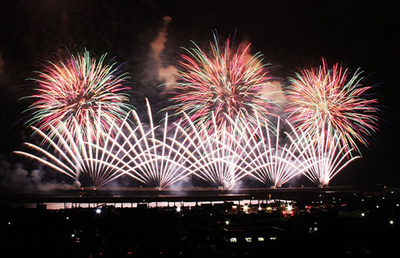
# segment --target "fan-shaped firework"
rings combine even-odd
[[[299,164],[303,174],[314,183],[322,187],[328,185],[331,179],[350,163],[361,156],[354,155],[353,157],[350,153],[354,150],[346,145],[342,146],[342,141],[338,132],[330,130],[329,125],[327,127],[323,126],[315,135],[302,131],[301,129],[296,132],[293,127],[293,135],[288,135],[299,157],[302,157],[302,162]]]
[[[189,157],[187,167],[191,173],[208,182],[216,186],[226,189],[231,189],[235,187],[236,182],[248,174],[245,169],[247,157],[246,148],[250,142],[246,140],[249,133],[250,127],[242,127],[243,122],[239,116],[234,120],[226,118],[232,129],[227,130],[225,122],[216,129],[217,126],[216,117],[212,112],[211,117],[211,125],[213,128],[206,127],[205,123],[201,122],[196,126],[186,114],[183,115],[189,127],[180,127],[181,134],[189,143],[186,154]]]
[[[77,181],[82,180],[86,181],[91,180],[90,184],[97,186],[102,186],[122,175],[119,171],[115,171],[109,168],[108,163],[103,161],[108,158],[108,154],[93,146],[107,145],[107,143],[102,143],[102,137],[100,133],[94,133],[91,131],[94,123],[98,132],[103,132],[98,128],[100,127],[99,120],[96,122],[90,121],[87,116],[86,123],[79,122],[72,116],[69,126],[61,120],[56,128],[50,124],[46,131],[33,127],[38,136],[43,139],[41,145],[37,145],[30,143],[24,143],[33,152],[17,151],[15,153],[31,158],[44,164],[57,171],[69,176]],[[71,131],[70,123],[74,123],[74,131]],[[94,137],[85,137],[89,135]],[[87,132],[84,128],[87,128]]]
[[[258,119],[258,121],[254,137],[249,138],[250,143],[247,156],[250,158],[245,170],[252,176],[261,182],[267,185],[271,185],[275,188],[280,187],[294,177],[302,172],[301,165],[304,161],[303,157],[298,153],[294,142],[287,139],[282,140],[280,133],[281,129],[281,119],[278,119],[277,125],[272,127],[270,123],[262,124]],[[298,139],[293,136],[289,139]]]
[[[109,129],[114,120],[122,119],[130,107],[127,103],[128,99],[128,95],[123,92],[130,88],[125,86],[125,79],[129,76],[116,66],[116,63],[104,64],[105,54],[97,61],[89,56],[89,52],[85,51],[83,55],[73,56],[66,60],[60,60],[56,63],[50,62],[45,66],[43,72],[38,72],[39,78],[33,80],[38,84],[35,90],[36,94],[32,96],[35,101],[28,110],[33,110],[33,118],[28,122],[40,129],[45,131],[53,127],[58,128],[61,124],[73,130],[75,126],[73,118],[76,120],[79,126],[84,126],[88,117],[92,121],[97,120],[97,113],[99,116],[101,124],[101,129]]]
[[[134,124],[125,119],[121,125],[116,125],[115,131],[117,132],[116,137],[109,134],[103,136],[106,147],[95,145],[92,147],[106,154],[107,159],[102,161],[108,168],[119,173],[128,175],[140,182],[147,185],[162,188],[167,187],[187,176],[189,172],[183,165],[188,158],[182,154],[186,153],[185,140],[182,142],[177,141],[178,134],[178,130],[172,131],[177,127],[169,127],[172,135],[168,138],[168,115],[163,122],[164,126],[161,128],[155,126],[153,121],[150,107],[147,101],[149,124],[149,128],[141,121],[138,115],[135,111],[131,112]],[[163,130],[162,136],[157,135],[158,128]]]
[[[256,127],[244,126],[242,121],[226,118],[232,127],[230,132],[224,123],[219,130],[207,128],[201,121],[197,127],[185,113],[183,119],[169,126],[167,114],[161,127],[154,125],[149,105],[148,107],[149,124],[143,123],[134,110],[117,124],[111,124],[109,132],[99,129],[102,125],[99,119],[92,121],[87,116],[84,124],[79,124],[75,117],[71,118],[74,124],[73,130],[65,123],[61,121],[57,128],[52,125],[46,131],[33,127],[38,137],[42,138],[42,143],[38,145],[30,143],[24,143],[31,151],[16,151],[16,153],[29,157],[77,180],[84,180],[98,187],[106,184],[123,175],[128,175],[140,183],[161,188],[165,188],[190,175],[194,175],[216,186],[231,190],[238,181],[247,176],[251,176],[264,183],[276,187],[283,185],[298,174],[303,173],[316,184],[325,185],[350,162],[359,157],[350,157],[348,147],[340,145],[340,139],[337,133],[324,127],[314,135],[293,128],[283,142],[279,134],[281,130],[279,119],[276,127],[272,127],[268,121],[261,122],[256,114],[255,117],[257,122]],[[212,126],[217,127],[216,117],[212,114]],[[127,119],[132,115],[133,120]],[[86,134],[94,137],[85,137]]]
[[[298,128],[305,132],[315,134],[324,128],[330,128],[339,135],[342,145],[357,148],[356,143],[356,139],[364,144],[368,143],[365,136],[376,130],[377,118],[376,114],[378,110],[373,106],[378,102],[374,99],[368,99],[365,92],[371,88],[362,86],[361,83],[362,77],[360,77],[361,72],[356,71],[354,75],[351,76],[347,69],[343,69],[339,64],[335,64],[330,70],[323,59],[323,65],[315,69],[308,70],[304,70],[294,78],[290,78],[293,87],[287,92],[291,103],[288,109],[289,115],[289,120]]]
[[[253,121],[252,114],[256,113],[266,120],[273,106],[269,98],[261,93],[262,88],[267,86],[268,82],[271,78],[265,68],[261,63],[262,59],[260,53],[252,57],[249,53],[250,44],[243,48],[239,47],[235,52],[228,39],[222,50],[219,46],[218,38],[214,35],[214,42],[210,42],[210,52],[206,52],[195,44],[194,48],[187,49],[188,55],[182,55],[183,61],[180,62],[179,79],[175,94],[172,100],[174,104],[169,109],[174,109],[176,114],[186,113],[195,124],[197,126],[200,122],[206,125],[210,133],[212,128],[212,114],[214,114],[217,125],[221,126],[226,123],[228,131],[230,128],[226,116],[235,119],[240,116],[242,121]]]
[[[173,136],[167,137],[168,117],[164,120],[164,131],[161,137],[156,135],[159,128],[153,124],[150,106],[148,104],[148,113],[150,122],[149,127],[141,121],[137,113],[132,110],[133,123],[129,120],[130,114],[117,124],[111,124],[108,132],[99,129],[101,125],[100,120],[92,121],[87,117],[85,124],[79,124],[73,116],[74,131],[62,121],[57,127],[50,125],[47,133],[35,127],[35,131],[43,140],[41,145],[26,143],[24,144],[35,152],[18,151],[14,152],[38,161],[57,171],[67,175],[77,180],[90,179],[89,183],[97,187],[105,185],[123,175],[127,175],[144,184],[161,188],[169,186],[187,176],[190,171],[182,165],[190,156],[185,139],[178,141],[179,124],[170,128]],[[92,124],[96,132],[91,131],[93,127],[88,124]],[[85,137],[86,133],[94,137]],[[54,135],[51,139],[47,134]]]

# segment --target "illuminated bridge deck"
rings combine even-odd
[[[385,187],[382,185],[363,187],[347,186],[337,186],[321,188],[315,187],[280,188],[276,189],[266,188],[245,188],[237,190],[228,190],[204,187],[200,188],[184,188],[177,190],[149,188],[145,187],[135,188],[108,188],[106,187],[98,189],[88,188],[76,190],[61,190],[49,192],[31,193],[16,193],[4,192],[0,193],[0,204],[13,205],[39,204],[44,203],[49,204],[53,203],[64,204],[68,203],[72,206],[82,204],[100,204],[130,203],[134,204],[172,202],[225,202],[250,200],[259,201],[271,199],[278,199],[299,201],[304,200],[309,200],[332,196],[350,196],[355,194],[362,195],[379,195],[385,193]]]

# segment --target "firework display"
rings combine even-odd
[[[87,181],[88,178],[94,186],[100,186],[104,185],[121,175],[109,169],[109,166],[103,165],[110,163],[103,162],[107,157],[104,152],[99,152],[99,148],[93,148],[93,145],[100,146],[100,141],[107,146],[107,142],[101,141],[101,130],[97,130],[97,133],[90,132],[94,123],[87,118],[86,123],[82,126],[73,116],[72,120],[73,126],[60,121],[57,128],[52,125],[45,131],[35,127],[32,128],[42,140],[40,145],[29,143],[24,144],[30,149],[36,151],[36,153],[32,153],[25,151],[16,151],[15,153],[26,156],[42,163],[57,171],[62,173],[72,178],[78,182],[82,180]],[[95,140],[91,137],[85,137],[88,135],[95,135]],[[99,122],[94,127],[100,127]],[[89,131],[84,131],[86,127]]]
[[[294,150],[298,152],[302,158],[302,162],[298,163],[302,172],[306,177],[317,185],[322,187],[329,185],[330,180],[345,167],[351,162],[361,157],[357,155],[350,155],[353,150],[346,145],[342,146],[342,142],[339,134],[335,131],[332,135],[330,128],[324,128],[315,135],[301,131],[299,132],[293,128],[292,135],[289,135],[290,140],[294,147]]]
[[[168,132],[168,116],[165,117],[164,126],[160,127],[154,125],[150,106],[147,101],[148,113],[148,117],[150,122],[149,127],[144,123],[142,123],[136,111],[132,111],[129,116],[133,116],[133,125],[128,118],[124,120],[121,125],[115,124],[116,135],[107,134],[103,135],[105,142],[105,146],[92,144],[93,148],[105,154],[100,162],[119,175],[125,174],[146,185],[162,188],[169,186],[185,177],[189,174],[189,170],[184,168],[182,164],[188,159],[184,154],[187,148],[184,142],[177,141],[178,134],[176,129],[173,133],[174,126]],[[161,137],[156,137],[159,133],[162,129]],[[172,133],[172,136],[167,136],[168,133]],[[99,162],[99,160],[93,160],[93,162]]]
[[[177,89],[172,100],[173,104],[167,109],[174,111],[175,115],[186,113],[196,126],[200,123],[206,124],[210,132],[213,127],[212,115],[215,117],[218,129],[224,125],[228,130],[230,129],[229,122],[225,117],[235,118],[240,116],[240,121],[253,122],[253,114],[256,113],[264,119],[268,120],[268,116],[275,107],[270,98],[261,92],[263,88],[267,86],[271,78],[262,61],[261,55],[257,54],[253,56],[249,54],[250,44],[242,48],[240,47],[235,50],[228,39],[222,49],[216,35],[214,35],[214,42],[210,42],[210,51],[207,52],[195,44],[195,47],[186,50],[189,55],[182,55],[183,61],[180,62],[179,79]]]
[[[249,155],[250,161],[247,165],[248,174],[265,184],[270,185],[276,188],[281,186],[297,175],[302,173],[302,155],[296,155],[296,149],[295,140],[287,141],[282,145],[280,132],[281,130],[281,119],[278,119],[276,127],[272,127],[269,123],[262,124],[258,119],[257,128],[257,135],[261,137],[252,137],[251,139]]]
[[[98,61],[90,57],[89,52],[85,51],[82,55],[71,56],[66,60],[61,59],[57,62],[48,62],[43,71],[38,73],[39,78],[33,79],[36,84],[35,93],[31,98],[35,101],[28,110],[32,112],[32,118],[27,122],[41,130],[51,132],[53,127],[61,129],[62,125],[73,130],[79,130],[76,125],[81,127],[85,125],[90,126],[100,119],[101,129],[108,131],[113,122],[117,122],[126,115],[127,111],[131,109],[128,103],[129,97],[126,92],[130,88],[124,85],[128,75],[113,63],[106,64],[104,63],[106,55],[102,55]],[[94,123],[86,123],[88,117]]]
[[[51,63],[39,75],[37,93],[31,97],[36,100],[29,109],[34,114],[30,122],[37,138],[42,139],[40,144],[25,143],[29,151],[16,151],[16,153],[35,160],[78,181],[85,181],[97,187],[103,186],[121,177],[133,179],[136,184],[162,188],[170,187],[178,182],[202,180],[213,186],[229,190],[235,188],[238,182],[246,178],[256,180],[270,187],[281,187],[294,178],[302,175],[321,187],[329,185],[330,181],[351,162],[361,157],[357,143],[368,144],[367,136],[377,130],[377,118],[376,100],[367,98],[365,92],[372,87],[362,87],[359,71],[352,75],[337,63],[330,69],[323,58],[323,65],[315,69],[303,70],[293,78],[289,78],[291,84],[286,93],[288,97],[287,113],[282,116],[273,113],[275,103],[261,91],[271,79],[262,62],[260,53],[252,57],[249,53],[249,45],[235,50],[228,39],[221,49],[215,35],[214,42],[210,44],[210,51],[206,52],[196,45],[187,51],[189,55],[183,55],[180,63],[179,80],[171,106],[165,110],[172,110],[178,119],[171,123],[167,112],[160,123],[154,122],[150,104],[147,100],[147,123],[128,103],[125,82],[127,74],[121,72],[114,64],[104,65],[104,55],[97,61],[91,58],[86,50],[83,55],[73,56],[67,62]]]
[[[50,134],[55,133],[53,139],[40,129],[33,128],[43,139],[41,146],[29,143],[25,145],[39,154],[19,150],[16,153],[32,158],[48,166],[77,180],[88,176],[96,187],[102,186],[125,174],[140,183],[159,188],[165,188],[191,175],[208,182],[212,185],[226,189],[232,189],[238,181],[246,176],[250,176],[265,184],[276,188],[281,186],[297,175],[303,174],[318,185],[325,186],[344,167],[359,156],[346,160],[350,151],[344,147],[340,147],[338,134],[331,136],[326,129],[319,136],[317,144],[311,135],[303,132],[299,135],[295,130],[286,134],[285,145],[280,142],[280,123],[278,119],[277,127],[271,127],[266,121],[264,126],[258,119],[258,128],[243,127],[243,121],[228,121],[234,127],[233,131],[225,130],[209,132],[206,125],[195,126],[187,114],[184,121],[180,121],[169,126],[167,114],[161,127],[154,125],[152,118],[150,106],[148,105],[149,126],[141,121],[136,111],[132,111],[120,124],[114,124],[109,132],[99,131],[95,139],[83,137],[83,131],[72,132],[64,123],[57,129],[51,125]],[[183,124],[186,122],[192,127],[191,134]],[[212,116],[213,125],[216,126],[216,117]],[[133,116],[133,123],[127,118]]]
[[[371,88],[370,86],[365,87],[361,85],[362,78],[361,73],[357,71],[352,75],[345,69],[337,63],[330,69],[323,58],[323,65],[314,69],[307,69],[303,70],[290,80],[292,87],[288,90],[287,94],[290,100],[290,105],[287,111],[289,114],[289,119],[295,126],[303,131],[317,136],[323,128],[330,128],[331,134],[338,134],[342,146],[346,146],[357,149],[357,141],[367,145],[368,141],[367,137],[373,132],[377,130],[377,110],[373,105],[377,103],[377,99],[368,99],[365,92]]]
[[[189,125],[189,129],[180,126],[181,134],[190,141],[189,150],[191,160],[189,168],[193,174],[204,180],[209,182],[213,185],[225,189],[230,189],[234,188],[237,181],[244,177],[247,173],[243,166],[246,160],[247,133],[250,127],[242,127],[243,123],[238,117],[235,121],[227,117],[227,122],[222,125],[217,125],[217,118],[213,113],[211,119],[213,128],[211,130],[208,128],[209,124],[202,123],[196,126],[187,114],[185,117],[186,121]],[[228,131],[227,127],[227,123],[232,127]]]

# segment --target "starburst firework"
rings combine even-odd
[[[249,53],[250,43],[243,48],[239,47],[235,52],[228,39],[222,48],[219,47],[219,42],[216,35],[214,35],[214,42],[210,42],[210,51],[206,52],[194,43],[195,47],[187,49],[188,55],[182,55],[183,61],[180,62],[179,77],[178,85],[176,88],[175,96],[171,99],[174,104],[167,109],[174,109],[176,114],[186,113],[196,126],[201,123],[205,124],[211,133],[213,126],[212,116],[215,116],[218,130],[224,123],[230,131],[229,121],[226,118],[227,116],[236,121],[236,117],[241,117],[240,121],[254,122],[253,114],[256,113],[263,119],[268,120],[268,116],[273,108],[271,101],[267,96],[260,92],[264,87],[268,87],[268,83],[271,79],[262,62],[261,54],[257,54],[252,57]]]
[[[337,63],[330,69],[323,58],[323,65],[315,69],[303,70],[297,74],[295,78],[290,78],[292,86],[288,93],[291,104],[287,110],[289,113],[289,120],[298,128],[307,133],[316,134],[324,128],[330,128],[333,133],[337,133],[340,139],[342,146],[346,146],[357,149],[356,140],[368,145],[367,136],[377,130],[377,110],[375,106],[377,99],[368,99],[365,92],[371,88],[370,86],[361,86],[362,79],[361,74],[358,70],[352,75],[345,69]]]
[[[125,84],[128,75],[121,70],[115,63],[104,64],[105,54],[98,61],[90,57],[89,52],[85,51],[83,55],[71,56],[66,60],[60,59],[57,63],[49,62],[44,67],[43,71],[37,73],[39,78],[33,79],[36,83],[35,93],[31,98],[35,100],[28,110],[32,111],[33,116],[28,123],[42,130],[46,131],[53,127],[58,128],[62,125],[75,131],[75,119],[78,126],[85,126],[88,117],[91,122],[100,119],[102,129],[107,131],[113,122],[123,118],[131,107],[127,102],[129,99],[125,91],[129,89]]]

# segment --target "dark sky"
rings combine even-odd
[[[399,109],[400,38],[400,1],[394,1],[250,1],[187,1],[181,0],[161,1],[125,1],[39,0],[33,1],[8,0],[0,2],[0,88],[1,104],[0,155],[11,164],[19,161],[10,152],[19,148],[29,134],[24,124],[26,114],[20,113],[27,108],[28,102],[17,100],[30,93],[30,82],[24,79],[32,77],[32,71],[40,69],[40,62],[54,58],[54,52],[65,56],[67,48],[72,53],[82,52],[86,47],[95,57],[107,52],[110,58],[115,56],[119,62],[124,62],[132,77],[133,101],[141,101],[148,96],[156,107],[163,99],[157,92],[157,81],[149,59],[150,44],[157,36],[163,24],[163,16],[167,15],[173,18],[168,27],[168,39],[162,58],[165,65],[174,65],[179,56],[181,46],[189,47],[191,39],[203,46],[212,36],[212,31],[216,29],[222,38],[235,35],[235,42],[246,40],[252,42],[252,51],[264,53],[265,62],[275,66],[270,70],[273,75],[284,78],[303,68],[318,66],[324,56],[329,63],[340,62],[353,71],[360,67],[365,73],[364,85],[375,85],[373,91],[378,98],[381,111],[380,132],[372,136],[370,148],[361,148],[364,158],[356,161],[334,179],[332,183],[345,184],[359,184],[382,183],[400,186],[400,170],[397,156],[399,143],[399,122],[396,114]]]

